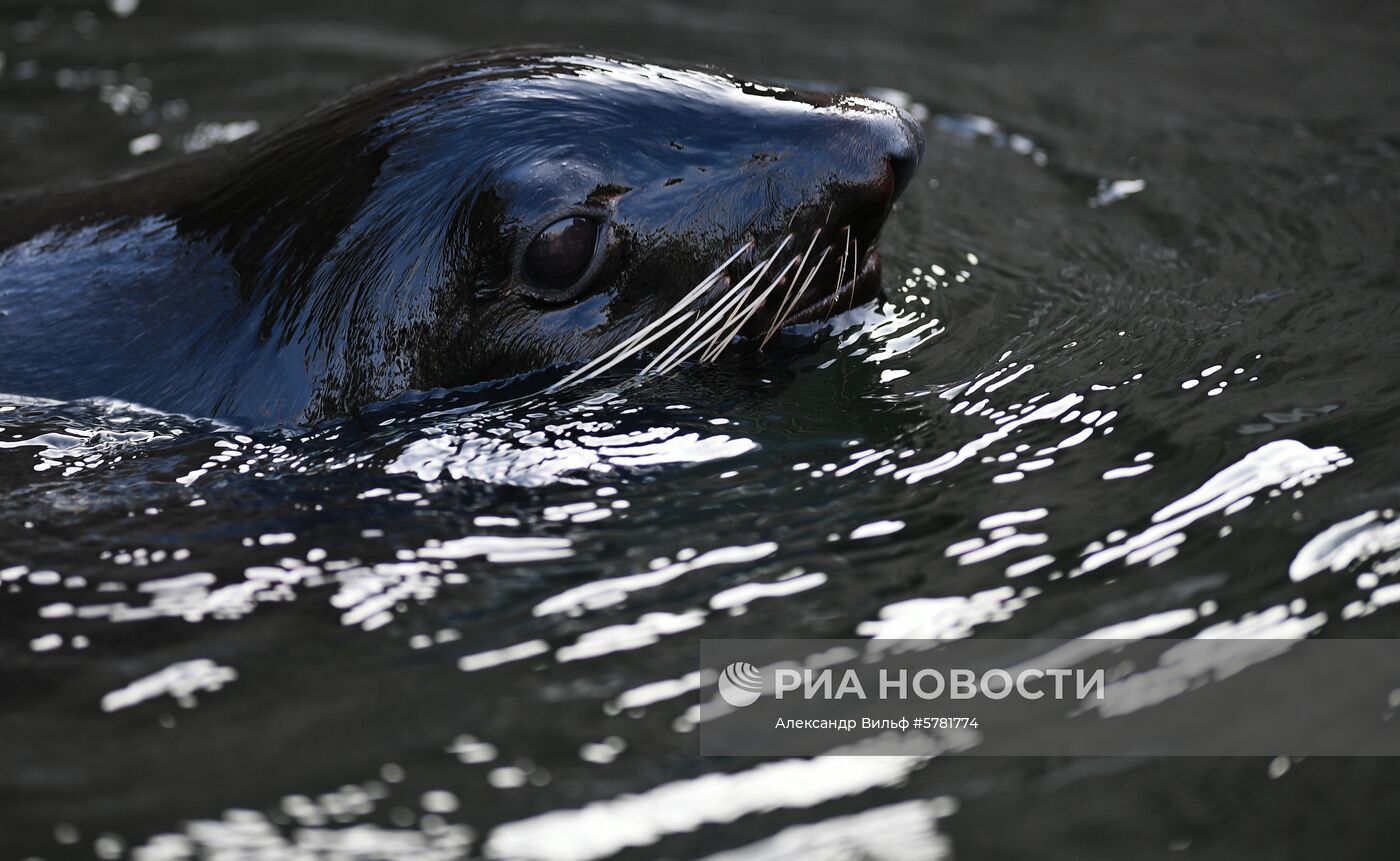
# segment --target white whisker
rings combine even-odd
[[[852,259],[852,281],[859,277],[860,272],[856,269],[860,264],[858,239],[852,237],[853,246]],[[853,284],[848,299],[848,311],[854,308],[854,299],[856,291]],[[841,285],[838,284],[837,289],[839,290]]]
[[[846,235],[846,240],[843,247],[843,252],[837,278],[833,290],[838,292],[844,281],[844,276],[850,253],[851,230],[848,224],[845,229]]]
[[[781,286],[782,292],[776,310],[758,345],[762,350],[795,314],[808,290],[836,246],[829,243],[813,258],[823,228],[816,228],[801,255],[793,255],[771,279],[766,277],[793,240],[793,233],[786,233],[775,249],[734,284],[724,287],[701,308],[691,307],[705,295],[712,293],[732,263],[755,246],[753,240],[748,240],[684,296],[653,321],[606,350],[546,390],[552,393],[595,377],[659,344],[660,348],[635,376],[639,378],[668,372],[689,360],[712,361],[721,355],[769,303],[769,299]],[[837,275],[836,291],[844,284],[846,270],[859,256],[859,245],[847,224]]]
[[[781,306],[772,326],[760,345],[760,349],[767,344],[769,340],[777,334],[785,324],[787,319],[797,308],[801,299],[807,288],[811,284],[831,250],[831,246],[827,246],[823,251],[797,291],[793,294],[790,301]]]
[[[765,291],[765,295],[785,280],[789,275],[789,271],[799,262],[799,258],[793,257],[788,262],[769,283]],[[727,323],[732,322],[742,315],[739,313],[733,313]],[[750,293],[753,293],[757,288],[751,287]]]
[[[799,284],[804,269],[817,240],[820,236],[820,228],[813,231],[812,238],[797,268],[793,273],[779,305],[780,310],[786,306],[795,288]],[[775,329],[770,329],[765,335],[762,344],[766,344],[772,333]],[[780,314],[774,317],[775,326],[781,318]]]
[[[696,338],[688,340],[685,348],[663,366],[657,372],[665,373],[699,353],[706,352],[718,341],[724,338],[724,334],[729,322],[733,317],[733,311],[752,293],[754,286],[769,269],[786,245],[789,235],[767,259],[744,279],[743,290],[735,290],[723,300],[723,312],[718,311],[706,324],[707,331],[716,321],[725,320],[712,338]]]
[[[695,321],[642,369],[639,375],[646,375],[684,350],[686,346],[693,343],[722,319],[731,306],[741,300],[750,282],[762,273],[762,267],[758,266],[697,317]]]
[[[713,342],[713,346],[701,357],[702,361],[711,361],[722,353],[738,332],[753,316],[791,268],[798,262],[798,258],[793,258],[763,292],[737,315],[732,315]]]
[[[583,366],[545,390],[552,393],[581,380],[607,369],[598,367],[606,362],[610,368],[617,363],[612,359],[618,355],[629,355],[654,340],[647,335],[664,324],[670,318],[678,314],[708,290],[730,264],[754,245],[750,239],[717,267],[684,297],[656,319],[628,338],[591,360]],[[666,325],[666,331],[674,327]]]
[[[637,354],[648,345],[661,338],[677,326],[683,323],[692,316],[693,312],[685,312],[667,325],[630,349],[619,353],[578,380],[585,381],[593,378]],[[546,390],[550,392],[557,391],[564,385],[562,383]],[[574,382],[573,377],[566,382]]]

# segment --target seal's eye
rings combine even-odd
[[[600,232],[598,220],[584,215],[573,215],[548,224],[526,247],[521,263],[522,280],[528,291],[538,298],[556,301],[564,301],[573,298],[585,288],[598,250]]]

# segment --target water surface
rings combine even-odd
[[[937,4],[738,3],[703,12],[677,3],[355,4],[111,2],[7,5],[0,15],[0,183],[6,190],[150,164],[267,127],[374,75],[482,44],[557,41],[720,65],[738,74],[841,85],[901,100],[925,121],[928,154],[883,236],[886,300],[769,349],[635,385],[622,375],[548,397],[520,389],[445,393],[308,430],[251,432],[120,404],[0,400],[0,839],[7,857],[695,858],[1312,857],[1387,846],[1399,773],[1390,762],[1330,760],[701,759],[693,755],[698,637],[1073,637],[1113,627],[1118,636],[1390,636],[1397,628],[1400,478],[1400,294],[1395,289],[1400,95],[1394,14],[1322,4]]]

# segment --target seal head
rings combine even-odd
[[[0,260],[43,246],[51,253],[81,246],[90,265],[131,253],[131,236],[168,265],[145,265],[126,289],[158,294],[175,311],[161,318],[145,311],[129,325],[181,329],[157,349],[135,351],[105,344],[107,360],[66,369],[56,353],[27,359],[50,384],[18,393],[66,397],[109,395],[169,409],[263,423],[315,420],[415,389],[454,387],[562,365],[576,366],[566,384],[630,359],[654,371],[718,355],[736,336],[764,341],[782,326],[821,319],[874,297],[878,282],[877,234],[922,154],[922,131],[906,113],[878,100],[752,83],[719,72],[580,53],[511,50],[441,62],[357,91],[278,132],[255,136],[182,173],[141,181],[140,203],[98,205],[3,253]],[[195,259],[182,283],[172,290],[170,254]],[[16,286],[0,282],[0,302],[15,302]]]

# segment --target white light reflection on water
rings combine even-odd
[[[537,617],[560,613],[573,613],[615,605],[623,601],[633,592],[657,587],[688,573],[714,565],[751,563],[771,555],[778,549],[775,542],[763,542],[755,545],[718,548],[674,563],[665,559],[654,560],[654,570],[621,577],[598,580],[575,587],[539,602],[532,610]]]
[[[246,616],[263,603],[294,600],[298,591],[335,586],[327,601],[342,612],[342,624],[373,630],[387,624],[405,601],[428,601],[445,585],[462,585],[469,576],[456,570],[456,561],[479,557],[489,564],[510,565],[567,558],[575,552],[569,539],[531,536],[479,535],[444,541],[429,540],[421,549],[397,551],[398,561],[366,564],[354,559],[331,560],[323,549],[313,548],[300,557],[286,556],[274,563],[247,567],[239,580],[220,579],[211,573],[201,571],[143,582],[134,590],[118,580],[99,584],[97,594],[121,595],[120,600],[83,603],[76,600],[47,603],[39,610],[42,618],[104,619],[120,623],[166,618],[195,623],[207,619],[231,620]],[[76,590],[86,594],[86,579],[69,583],[56,576],[33,585]],[[34,574],[19,566],[5,571],[18,576]],[[151,558],[146,554],[135,557],[123,550],[133,564]]]
[[[466,826],[445,824],[437,814],[427,814],[428,823],[420,828],[390,828],[366,823],[337,828],[323,825],[313,826],[298,822],[292,829],[279,825],[256,810],[228,810],[221,819],[197,820],[186,824],[183,833],[164,833],[153,836],[144,845],[133,848],[131,857],[136,861],[174,861],[197,858],[256,858],[277,861],[311,858],[334,858],[349,861],[457,861],[471,846],[473,834]]]
[[[175,427],[164,433],[146,429],[129,431],[70,427],[62,433],[53,432],[0,441],[0,449],[38,448],[32,468],[36,473],[59,469],[64,477],[71,477],[88,470],[103,467],[120,461],[123,455],[137,453],[142,445],[171,440],[183,432]]]
[[[1378,511],[1374,510],[1333,525],[1321,532],[1300,549],[1289,568],[1289,578],[1297,583],[1324,571],[1339,572],[1353,564],[1371,557],[1400,550],[1400,521],[1393,510]],[[1400,569],[1395,558],[1379,564],[1384,569],[1376,573],[1388,574]]]
[[[834,817],[819,823],[791,826],[768,838],[741,848],[707,856],[703,861],[847,861],[858,858],[867,861],[937,861],[953,857],[951,840],[937,831],[937,821],[954,813],[958,803],[949,796],[934,799],[903,802],[850,815]]]
[[[169,695],[186,707],[194,707],[196,693],[217,691],[238,677],[237,671],[229,667],[221,666],[208,659],[197,659],[178,662],[105,695],[100,702],[103,712],[114,712],[163,695]]]
[[[1353,462],[1339,447],[1325,446],[1315,449],[1297,441],[1284,439],[1269,442],[1213,476],[1193,492],[1158,510],[1152,517],[1153,525],[1138,533],[1106,544],[1095,544],[1086,549],[1080,569],[1087,572],[1122,558],[1130,565],[1145,560],[1155,565],[1176,555],[1178,546],[1185,541],[1184,527],[1214,513],[1234,514],[1252,503],[1258,493],[1271,490],[1275,492],[1310,486],[1323,476]]]
[[[692,629],[703,624],[706,614],[699,610],[691,610],[678,613],[658,612],[645,613],[636,622],[612,625],[583,633],[574,644],[562,647],[556,651],[556,659],[561,663],[599,657],[621,651],[629,651],[652,645],[664,637]]]
[[[1088,202],[1089,208],[1098,208],[1122,201],[1133,195],[1140,193],[1148,187],[1146,181],[1141,179],[1131,179],[1127,180],[1100,180],[1097,192]]]
[[[705,825],[732,822],[744,816],[787,808],[803,808],[900,782],[928,759],[920,756],[852,756],[780,760],[733,773],[714,773],[661,785],[649,790],[597,802],[578,809],[557,810],[498,826],[488,836],[483,847],[488,858],[540,861],[592,861],[610,856],[626,848],[650,845],[669,835],[693,831]]]
[[[562,614],[573,616],[622,603],[633,591],[660,586],[686,573],[716,565],[754,562],[771,554],[778,546],[770,542],[750,547],[721,548],[675,563],[663,564],[649,572],[587,583],[537,604],[533,611],[536,618]],[[610,625],[584,632],[574,643],[556,649],[554,659],[563,664],[651,646],[664,637],[690,630],[704,624],[708,612],[697,607],[679,612],[656,611],[642,614],[635,622]],[[789,596],[821,586],[828,581],[824,573],[804,574],[799,568],[770,583],[747,583],[717,592],[708,603],[710,611],[744,612],[748,604],[760,599]],[[534,657],[550,651],[544,640],[532,640],[466,656],[459,660],[460,669],[471,672]],[[626,694],[617,701],[629,700]]]
[[[385,470],[388,475],[410,473],[427,482],[446,477],[522,486],[539,486],[568,480],[570,474],[582,472],[610,472],[614,467],[671,464],[695,464],[736,457],[757,448],[753,441],[721,434],[706,436],[694,432],[682,433],[675,427],[659,427],[604,436],[599,434],[613,426],[598,422],[566,422],[549,428],[550,433],[520,431],[512,438],[504,435],[451,433],[413,441]]]
[[[1381,584],[1383,579],[1400,573],[1400,522],[1394,509],[1373,510],[1330,526],[1312,538],[1298,551],[1289,567],[1289,578],[1296,583],[1326,572],[1336,574],[1351,568],[1360,569],[1355,578],[1355,588],[1364,595],[1348,602],[1340,611],[1341,619],[1348,620],[1371,615],[1380,608],[1400,602],[1400,583]]]
[[[1019,155],[1028,156],[1037,167],[1043,167],[1049,163],[1047,154],[1036,142],[1026,135],[1009,131],[999,122],[986,116],[971,114],[937,114],[932,119],[933,128],[940,132],[968,139],[985,141],[999,148],[1004,148]]]
[[[1191,639],[1171,646],[1160,655],[1157,666],[1129,674],[1108,684],[1101,699],[1087,705],[1088,709],[1097,711],[1105,717],[1121,716],[1160,704],[1190,691],[1204,683],[1224,680],[1256,664],[1270,660],[1288,651],[1293,643],[1318,630],[1327,621],[1324,613],[1299,618],[1289,606],[1275,606],[1260,612],[1248,614],[1239,620],[1219,623],[1204,630]],[[1229,639],[1246,645],[1223,650],[1209,644],[1213,639]]]
[[[860,540],[880,537],[901,531],[907,525],[901,520],[880,520],[864,524],[853,529],[849,536],[851,540]]]
[[[912,484],[946,472],[971,459],[995,443],[1008,439],[1012,433],[1023,427],[1036,423],[1056,421],[1085,399],[1080,394],[1069,394],[1042,406],[1028,405],[1023,410],[1024,414],[1011,420],[956,449],[924,463],[898,469],[893,473],[896,478]],[[1054,448],[1077,444],[1080,440],[1073,436]],[[968,409],[968,415],[973,415],[985,405],[984,401]],[[968,403],[964,401],[954,407],[955,412],[961,411],[957,408]]]
[[[465,672],[474,672],[548,653],[550,647],[542,640],[532,640],[501,648],[464,656],[458,662],[459,668]]]
[[[698,670],[687,674],[679,679],[668,679],[644,684],[625,691],[604,705],[604,712],[615,714],[623,710],[642,708],[663,701],[676,698],[714,683],[718,676],[713,670]]]
[[[877,639],[960,639],[970,636],[976,626],[1008,620],[1012,614],[1026,606],[1028,598],[1040,593],[1037,589],[1019,592],[1008,585],[964,596],[950,596],[909,599],[881,607],[878,620],[859,623],[856,630],[859,636]]]
[[[1175,555],[1186,540],[1185,527],[1213,513],[1234,514],[1250,504],[1258,493],[1274,494],[1309,486],[1325,475],[1350,464],[1352,460],[1338,447],[1311,448],[1294,440],[1279,440],[1265,444],[1215,475],[1191,493],[1160,509],[1152,517],[1153,525],[1135,535],[1123,530],[1111,531],[1107,542],[1093,542],[1083,552],[1084,560],[1069,573],[1075,577],[1114,562],[1159,564]],[[917,638],[954,639],[969,636],[975,627],[1006,620],[1041,591],[1000,587],[968,595],[908,599],[882,607],[877,620],[860,623],[856,633],[878,639]],[[1364,516],[1334,527],[1309,545],[1294,563],[1294,580],[1334,563],[1342,567],[1361,556],[1379,551],[1395,537],[1390,529],[1374,535],[1363,531],[1376,518]],[[1026,511],[1011,511],[983,518],[978,525],[989,534],[954,542],[945,553],[965,564],[985,561],[1013,549],[1046,544],[1047,533],[1021,533],[1016,526],[1045,518],[1049,511],[1039,508]],[[1011,565],[1006,575],[1015,577],[1053,565],[1055,557],[1046,554]],[[1281,620],[1275,634],[1282,635],[1321,625],[1325,617],[1312,617],[1307,622]],[[1173,629],[1187,622],[1178,615],[1170,617]],[[1125,622],[1121,632],[1129,636],[1136,626]]]
[[[754,601],[767,598],[784,597],[819,587],[827,583],[827,576],[819,572],[803,574],[799,568],[789,575],[771,583],[746,583],[717,593],[710,598],[709,605],[714,610],[741,611]]]
[[[570,539],[526,536],[479,535],[444,541],[431,540],[415,553],[419,558],[464,559],[480,556],[493,563],[515,563],[566,558],[574,554]]]

